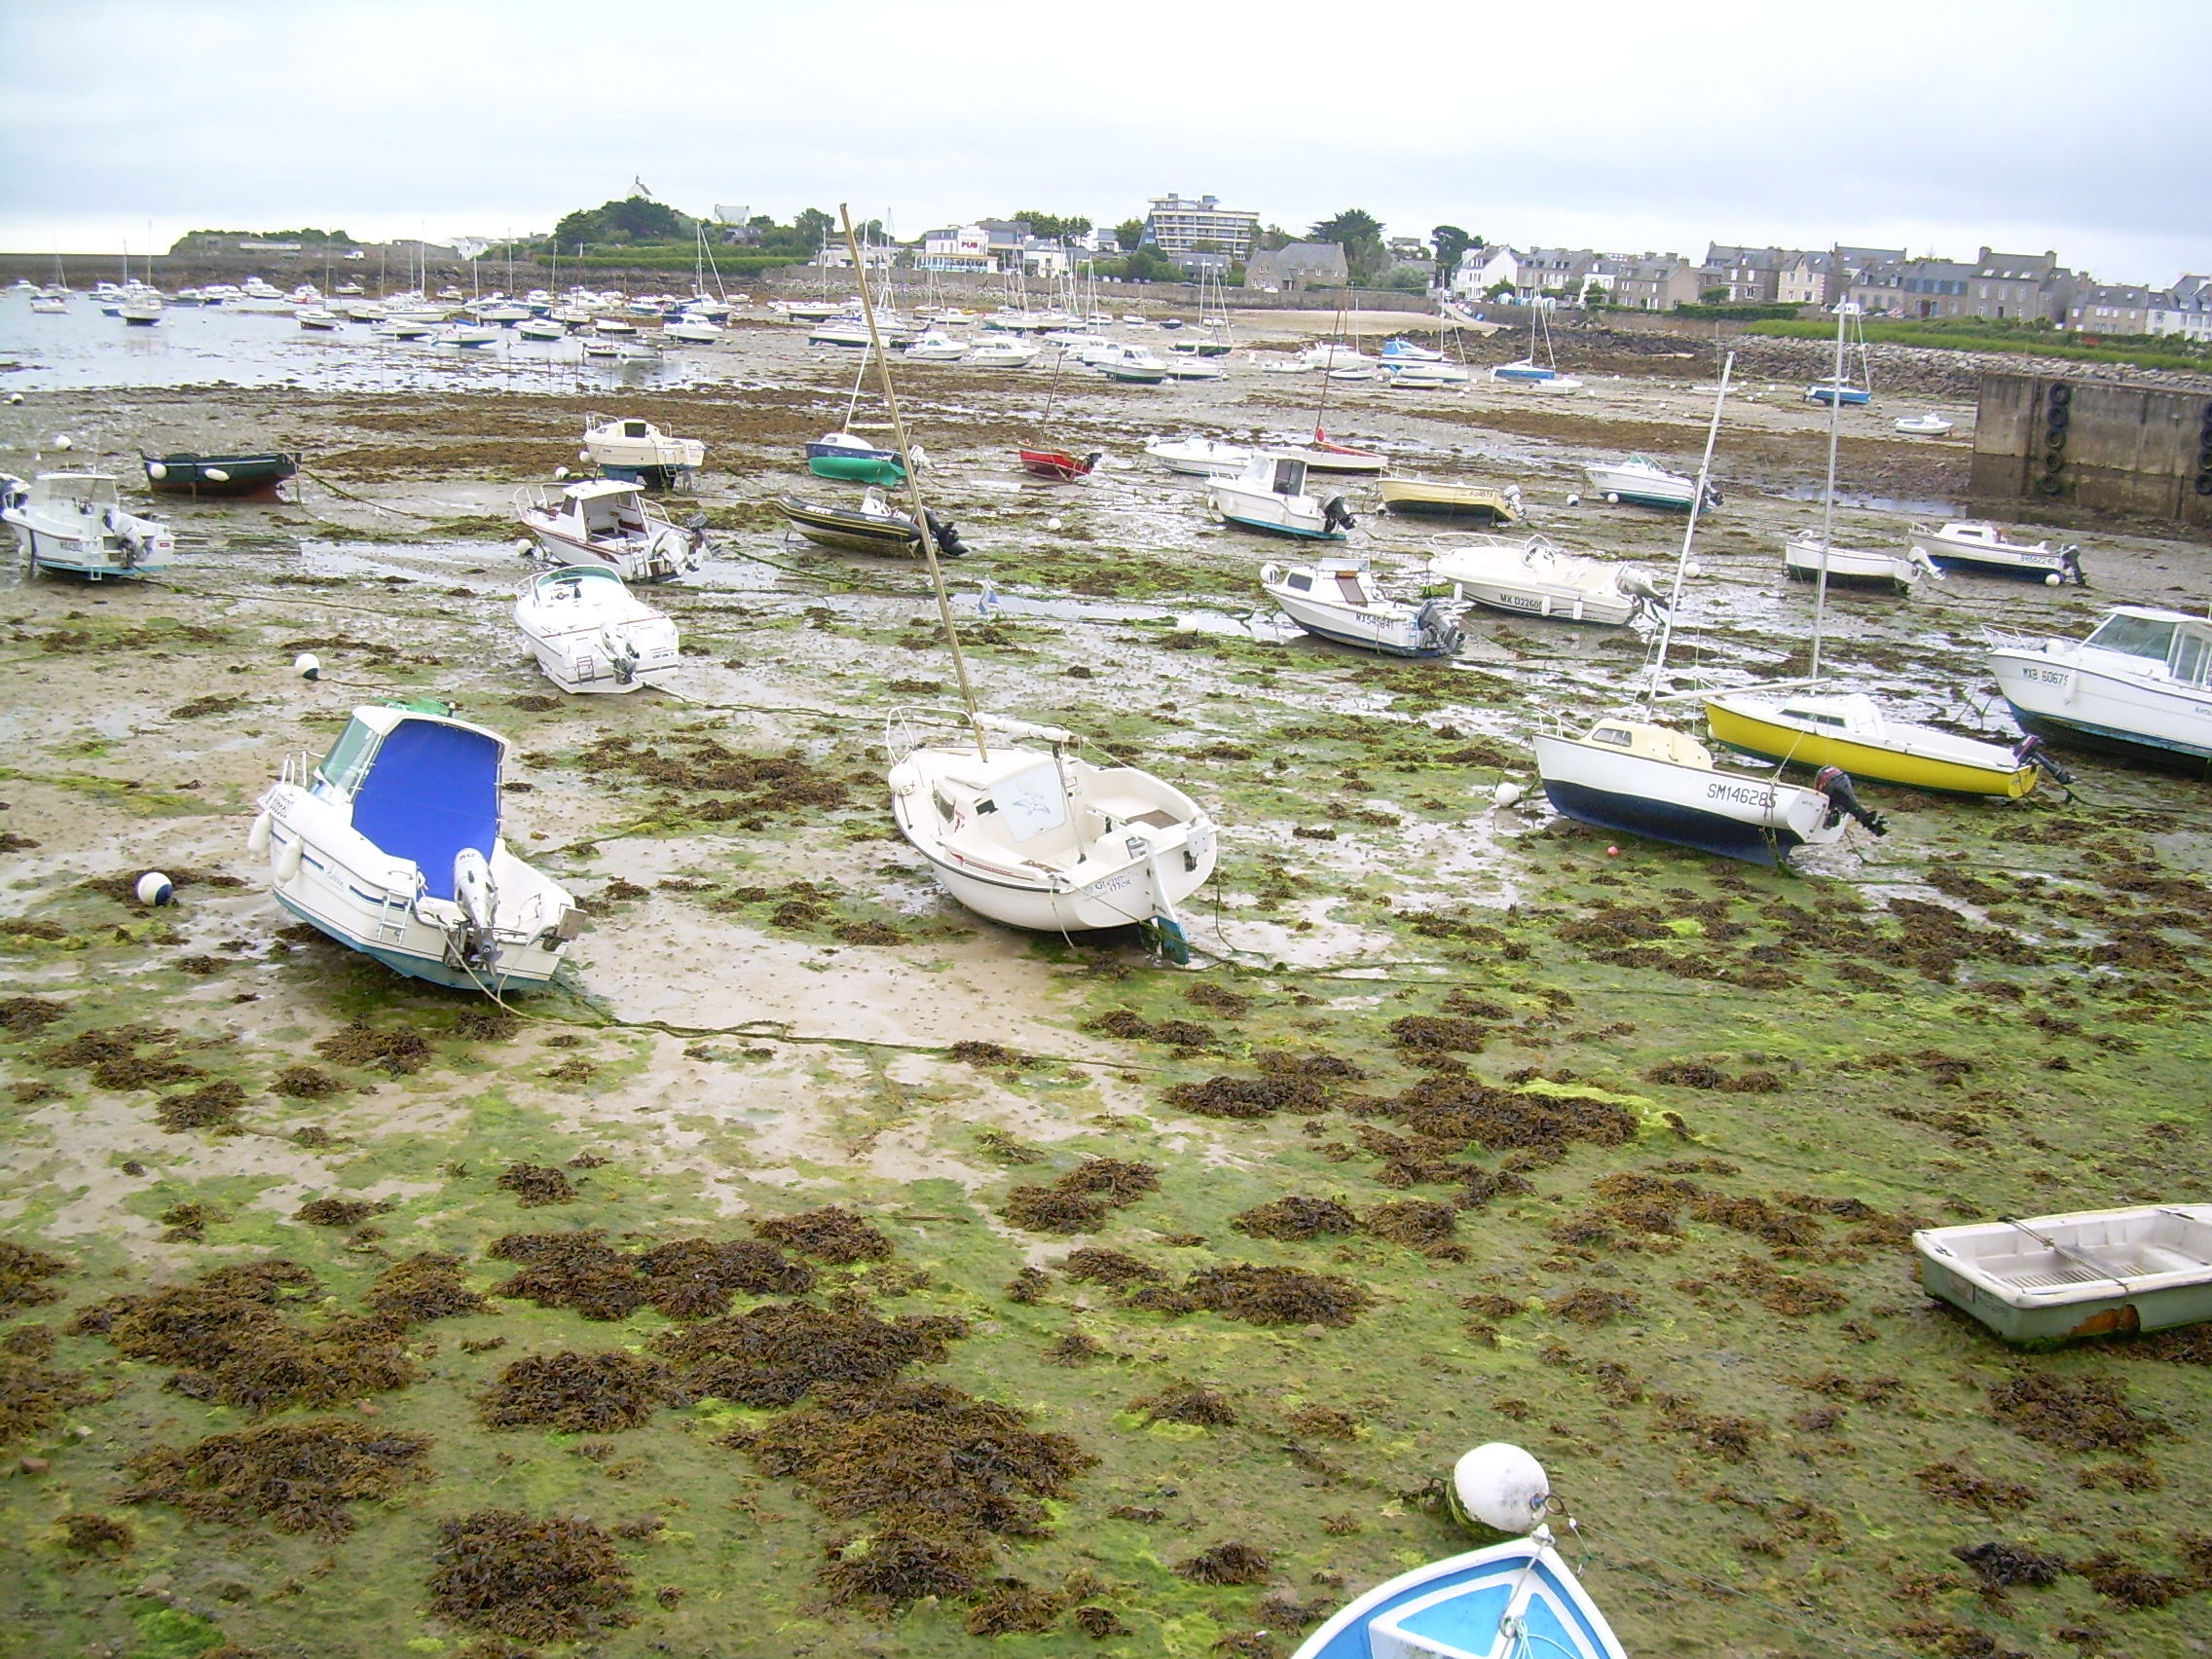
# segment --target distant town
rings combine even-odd
[[[1354,288],[1495,304],[1657,313],[1753,308],[1772,315],[1850,302],[1867,316],[1921,320],[1963,319],[2117,337],[2145,336],[2212,343],[2212,276],[2185,273],[2167,285],[2104,281],[2065,264],[2057,251],[2005,252],[1981,245],[1970,259],[1911,255],[1906,248],[1837,244],[1821,250],[1711,242],[1698,260],[1677,251],[1621,252],[1497,242],[1446,223],[1419,237],[1389,236],[1373,215],[1351,208],[1296,235],[1211,196],[1150,198],[1146,213],[1107,226],[1081,216],[1030,211],[943,225],[903,241],[872,220],[864,233],[862,258],[872,267],[1053,281],[1082,271],[1111,280],[1207,282],[1270,293]],[[722,203],[698,219],[659,203],[641,187],[629,198],[567,215],[551,232],[426,244],[466,259],[521,257],[580,265],[670,261],[709,247],[721,266],[753,271],[787,265],[849,269],[853,259],[829,213],[807,208],[788,224]],[[170,253],[243,252],[361,259],[370,251],[339,232],[268,233],[192,232]],[[408,241],[386,250],[412,256],[426,245]]]

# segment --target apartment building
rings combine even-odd
[[[1243,259],[1250,253],[1259,229],[1259,213],[1223,207],[1216,197],[1205,196],[1194,202],[1172,195],[1152,199],[1142,240],[1173,258],[1194,252],[1199,242],[1211,243],[1232,260]]]

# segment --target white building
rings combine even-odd
[[[2155,335],[2176,335],[2192,341],[2212,341],[2212,276],[2186,274],[2168,290],[2152,295],[2146,332]]]
[[[1143,240],[1169,257],[1192,253],[1199,242],[1208,242],[1234,260],[1243,260],[1253,247],[1259,228],[1259,213],[1221,207],[1217,198],[1208,195],[1194,202],[1171,195],[1151,200]]]
[[[1481,299],[1501,282],[1514,289],[1519,287],[1523,256],[1509,246],[1470,247],[1462,257],[1450,282],[1451,292],[1458,299]]]
[[[927,231],[922,239],[921,251],[915,262],[919,269],[948,272],[997,273],[1000,268],[997,258],[992,251],[989,232],[979,222]]]

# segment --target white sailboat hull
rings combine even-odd
[[[1829,545],[1825,550],[1826,578],[1831,582],[1858,585],[1890,586],[1900,592],[1909,591],[1925,573],[1940,581],[1942,572],[1923,557]],[[1824,550],[1816,537],[1793,536],[1785,541],[1786,573],[1794,578],[1818,581],[1824,562]]]
[[[1534,740],[1538,769],[1548,798],[1556,809],[1579,822],[1766,865],[1778,864],[1799,845],[1831,843],[1841,837],[1845,826],[1826,796],[1816,791],[1752,776],[1627,754],[1579,739],[1539,734]]]

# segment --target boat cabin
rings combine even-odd
[[[1254,491],[1297,498],[1307,494],[1308,462],[1302,459],[1283,455],[1261,454],[1251,458],[1235,482]]]
[[[564,527],[582,540],[620,540],[647,536],[667,523],[651,510],[639,486],[616,480],[598,480],[568,487],[552,512],[555,519],[571,521]]]
[[[1957,520],[1941,524],[1935,533],[1937,539],[1959,545],[1986,548],[2047,551],[2047,539],[2031,544],[2023,542],[2008,542],[2000,527],[1989,521]]]
[[[1600,720],[1588,733],[1585,742],[1641,758],[1706,769],[1712,768],[1712,756],[1705,746],[1686,734],[1644,722],[1626,719]]]
[[[1104,863],[1119,865],[1128,858],[1124,835],[1175,829],[1183,820],[1157,800],[1135,795],[1088,796],[1078,788],[1057,756],[1030,749],[991,750],[988,756],[942,769],[932,786],[932,804],[945,830],[941,842],[947,851],[991,864],[1073,874],[1096,853]],[[1088,774],[1095,781],[1133,775],[1120,770]]]
[[[111,508],[121,508],[116,479],[110,474],[88,472],[40,473],[31,483],[26,504],[33,510],[43,509],[49,512],[73,511],[88,517],[98,515]]]
[[[1278,571],[1271,565],[1263,574],[1263,582],[1272,585],[1277,579],[1286,590],[1325,603],[1333,603],[1358,608],[1371,608],[1388,602],[1373,586],[1371,574],[1362,565],[1347,561],[1335,561]]]
[[[507,743],[494,732],[414,707],[362,706],[312,775],[309,793],[319,799],[350,802],[352,829],[387,856],[413,862],[430,898],[455,899],[454,864],[461,851],[473,849],[490,863],[500,838],[499,775]]]
[[[1840,735],[1878,735],[1884,730],[1884,720],[1878,705],[1867,694],[1852,693],[1827,697],[1793,696],[1787,700],[1780,712],[1782,719],[1796,721],[1816,730]]]
[[[2149,608],[2123,607],[2114,609],[2083,643],[2083,647],[2127,657],[2131,672],[2168,679],[2181,685],[2203,686],[2212,683],[2212,619]]]

